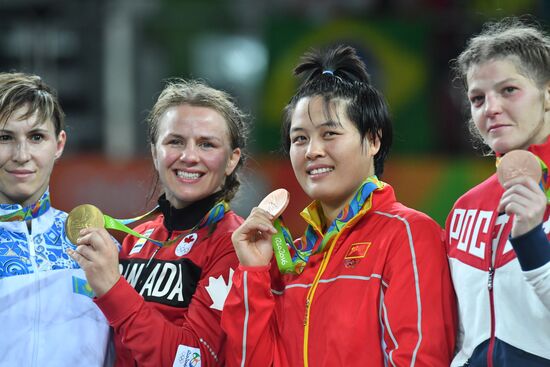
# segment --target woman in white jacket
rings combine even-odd
[[[48,188],[53,166],[62,153],[65,145],[64,115],[54,91],[37,76],[20,73],[0,73],[0,323],[4,338],[0,346],[0,366],[10,367],[17,366],[108,366],[113,359],[109,354],[109,329],[106,320],[92,301],[92,296],[83,271],[66,253],[67,249],[74,248],[65,235],[64,224],[67,214],[52,207]]]

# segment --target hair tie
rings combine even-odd
[[[334,76],[334,72],[332,70],[326,69],[328,70],[324,70],[322,73],[322,75],[327,74]]]

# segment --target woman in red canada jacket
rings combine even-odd
[[[304,190],[314,201],[301,213],[308,226],[304,235],[292,247],[295,273],[281,275],[272,259],[273,253],[271,240],[276,231],[271,214],[256,207],[232,237],[240,263],[222,315],[222,326],[228,335],[226,365],[259,367],[336,366],[449,366],[455,343],[455,305],[441,229],[432,219],[397,202],[391,186],[379,180],[392,138],[392,129],[385,102],[381,94],[371,86],[365,66],[352,47],[338,46],[327,51],[308,53],[294,72],[306,79],[286,108],[283,126],[283,144],[289,154],[296,177]]]
[[[154,165],[164,191],[158,202],[161,214],[157,218],[138,226],[135,230],[150,239],[165,243],[160,247],[151,240],[129,236],[124,239],[120,255],[105,229],[86,229],[81,231],[77,251],[70,253],[82,266],[97,297],[95,301],[115,330],[116,366],[224,366],[224,335],[220,326],[221,309],[230,286],[231,274],[238,264],[231,242],[231,234],[243,221],[230,209],[229,203],[238,188],[237,168],[242,164],[242,151],[247,131],[242,114],[226,93],[193,81],[176,80],[166,85],[149,116],[149,135]]]

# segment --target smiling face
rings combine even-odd
[[[477,129],[487,145],[494,151],[503,154],[515,149],[525,149],[531,145],[543,143],[550,134],[550,122],[548,112],[550,108],[550,84],[545,85],[541,90],[532,79],[526,76],[517,69],[514,58],[509,57],[502,59],[494,59],[472,66],[467,73],[468,94],[472,119]]]
[[[368,177],[374,174],[373,157],[378,152],[380,145],[378,138],[373,141],[367,139],[362,143],[360,135],[354,123],[348,119],[345,110],[347,103],[341,100],[330,101],[328,105],[321,96],[300,98],[292,115],[290,130],[290,157],[294,172],[302,188],[312,199],[320,201],[326,214],[330,212],[339,212],[351,199],[361,183]]]
[[[152,146],[153,161],[168,200],[174,208],[183,208],[196,201],[206,197],[220,190],[224,183],[226,176],[232,173],[239,161],[241,153],[239,148],[231,149],[228,127],[223,117],[214,109],[184,104],[168,108],[158,121],[158,139]]]
[[[20,119],[27,111],[27,105],[13,112],[5,124],[0,126],[0,203],[17,204],[24,206],[32,204],[40,198],[48,187],[51,173],[56,159],[60,157],[63,151],[66,139],[65,131],[61,131],[57,136],[52,121],[37,121],[36,113],[27,119]]]

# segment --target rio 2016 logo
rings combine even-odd
[[[200,366],[200,354],[198,353],[193,353],[191,360],[189,362],[188,367],[195,367]]]
[[[283,240],[278,236],[276,237],[275,238],[275,244],[276,250],[280,255],[281,260],[281,264],[282,266],[286,265],[286,260],[284,254],[285,254],[283,246]]]

